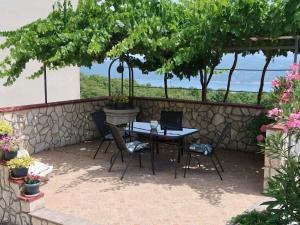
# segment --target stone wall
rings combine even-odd
[[[39,152],[45,149],[60,147],[67,145],[79,143],[85,140],[92,139],[98,135],[96,131],[95,126],[89,114],[102,108],[107,100],[107,96],[102,98],[86,100],[77,100],[64,102],[8,108],[0,108],[0,120],[3,119],[11,123],[14,127],[16,135],[23,138],[24,146],[30,153]],[[224,122],[232,122],[232,127],[230,135],[224,141],[224,147],[228,149],[247,151],[257,151],[257,146],[249,137],[247,131],[247,127],[250,121],[258,114],[264,111],[263,107],[235,104],[202,103],[195,101],[174,100],[158,98],[152,98],[134,97],[134,104],[140,108],[140,112],[137,119],[141,121],[159,120],[161,109],[184,111],[183,124],[186,127],[199,128],[199,133],[193,136],[194,141],[198,141],[210,143],[222,129]]]
[[[134,102],[140,109],[138,120],[142,121],[159,120],[161,110],[166,110],[183,111],[184,114],[183,119],[183,126],[197,128],[199,129],[199,133],[193,136],[194,141],[200,141],[206,143],[212,143],[218,132],[220,132],[224,126],[224,122],[231,122],[232,124],[231,135],[224,140],[224,147],[228,149],[246,151],[254,151],[258,150],[257,145],[249,138],[249,134],[247,132],[247,127],[250,121],[257,115],[264,111],[264,108],[260,106],[235,104],[204,103],[193,101],[174,100],[154,98],[135,97]]]
[[[85,140],[96,138],[97,133],[93,122],[90,113],[100,109],[103,107],[107,98],[97,98],[99,99],[85,100],[79,100],[46,104],[26,106],[10,108],[0,108],[0,120],[5,120],[9,122],[13,125],[15,134],[23,139],[23,147],[31,153],[35,153],[47,149],[61,147],[67,145],[79,143]]]

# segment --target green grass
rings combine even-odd
[[[94,75],[87,75],[81,74],[80,78],[81,92],[81,98],[91,98],[101,96],[108,96],[108,79],[105,77]],[[181,99],[192,100],[201,100],[201,91],[196,89],[178,88],[174,89],[169,87],[168,92],[169,98]],[[156,88],[152,87],[150,84],[146,85],[142,85],[135,82],[134,94],[135,96],[154,97],[165,97],[164,88],[160,87]],[[248,92],[231,92],[228,98],[228,103],[233,103],[256,104],[257,98],[257,94]],[[222,102],[225,92],[224,90],[217,91],[209,90],[208,93],[208,97],[209,101],[216,102]],[[121,92],[121,79],[112,79],[111,82],[112,94],[116,94]],[[270,94],[263,94],[262,105],[270,105]],[[128,93],[128,81],[126,78],[124,81],[124,93]]]

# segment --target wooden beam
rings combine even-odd
[[[256,46],[254,47],[230,47],[223,49],[226,51],[251,51],[268,50],[294,50],[295,48],[295,46]]]

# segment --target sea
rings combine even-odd
[[[236,68],[237,69],[232,76],[231,91],[237,91],[258,92],[260,84],[261,75],[265,62],[265,57],[261,52],[253,55],[248,55],[244,57],[239,56]],[[294,60],[294,54],[290,52],[286,57],[282,56],[274,58],[271,62],[266,73],[264,85],[264,92],[270,92],[272,89],[272,80],[279,76],[284,76],[289,71],[290,67]],[[228,54],[223,57],[221,62],[217,67],[217,69],[222,69],[213,76],[208,88],[215,90],[226,89],[229,70],[222,70],[224,69],[230,69],[232,65],[234,56],[233,54]],[[163,75],[153,72],[144,75],[138,68],[134,68],[134,79],[138,84],[149,85],[159,87],[163,87]],[[174,77],[168,81],[168,87],[181,88],[193,88],[200,89],[201,86],[199,77],[194,77],[190,79],[181,79]],[[110,60],[106,60],[101,64],[93,64],[91,68],[85,67],[81,67],[81,73],[88,75],[95,75],[107,77]],[[120,74],[116,70],[118,63],[115,63],[112,67],[112,78],[120,78]],[[128,79],[128,71],[125,67],[124,77]]]

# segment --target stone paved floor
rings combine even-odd
[[[242,212],[263,198],[261,195],[263,179],[263,161],[261,157],[247,153],[227,151],[219,151],[219,155],[222,160],[225,170],[223,183],[219,178],[206,158],[201,159],[201,169],[197,169],[195,164],[188,173],[187,178],[183,178],[183,170],[179,169],[178,179],[173,178],[173,168],[169,159],[173,154],[169,151],[162,151],[156,160],[156,176],[151,175],[148,156],[144,156],[144,168],[140,169],[137,162],[130,167],[123,181],[118,180],[125,165],[118,160],[111,173],[107,172],[111,151],[106,154],[100,153],[95,161],[91,159],[98,144],[92,142],[39,153],[34,156],[41,161],[54,165],[54,171],[50,181],[41,188],[46,194],[45,198],[47,207],[94,221],[106,225],[148,225],[152,224],[159,225],[223,225],[233,216]]]

